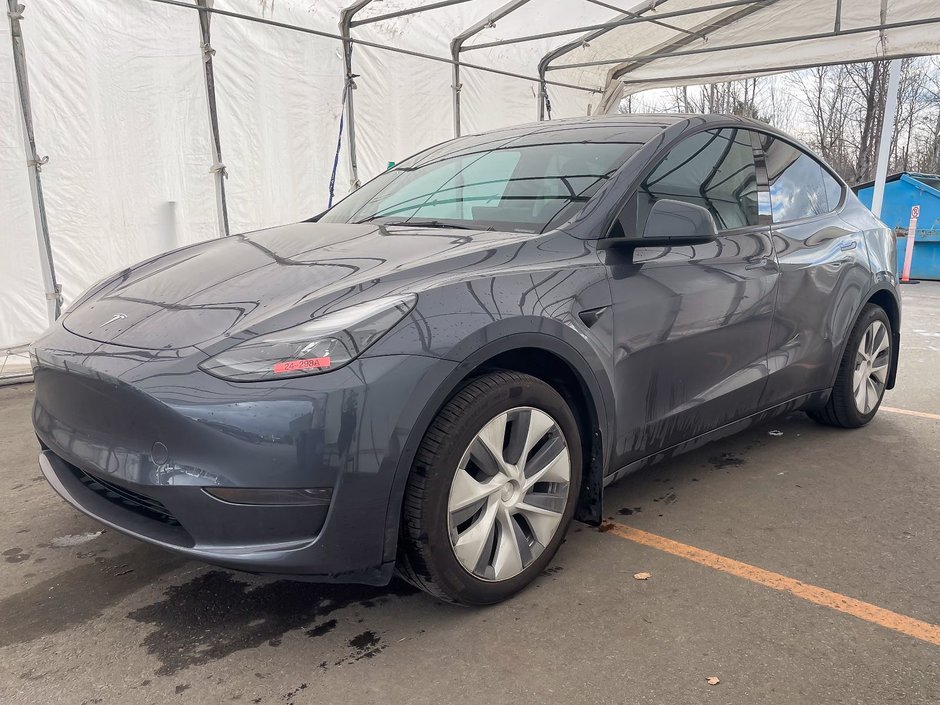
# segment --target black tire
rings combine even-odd
[[[417,453],[404,496],[397,566],[400,575],[415,586],[444,601],[468,605],[488,605],[504,600],[523,588],[544,570],[560,546],[575,511],[582,470],[582,455],[579,428],[571,409],[557,391],[546,383],[532,376],[510,371],[495,371],[470,380],[439,412],[426,433]],[[453,479],[461,459],[478,432],[499,413],[521,406],[534,407],[551,416],[564,436],[570,459],[570,478],[565,508],[555,534],[539,555],[516,576],[500,581],[480,579],[462,566],[451,544],[448,519],[448,503]]]
[[[890,320],[883,308],[874,304],[867,304],[863,309],[852,330],[842,357],[834,386],[826,405],[820,408],[806,411],[810,417],[821,424],[844,428],[859,428],[870,422],[877,412],[883,398],[884,388],[871,410],[866,413],[860,411],[854,397],[853,386],[853,375],[856,369],[857,353],[862,337],[875,321],[879,321],[886,327],[888,338],[888,369],[890,369],[897,352],[894,348],[894,338]]]

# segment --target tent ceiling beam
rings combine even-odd
[[[843,59],[828,61],[812,61],[795,64],[780,65],[770,69],[765,68],[757,69],[735,69],[734,73],[735,79],[726,78],[729,72],[725,71],[704,74],[683,74],[679,83],[679,77],[660,76],[634,80],[619,79],[626,87],[634,86],[633,92],[644,90],[643,85],[660,82],[676,82],[671,85],[692,85],[698,82],[715,82],[731,80],[738,80],[743,76],[763,76],[818,67],[861,63],[869,61],[910,58],[918,56],[927,56],[932,54],[921,52],[901,51],[903,52],[890,52],[874,57],[849,60]],[[940,21],[935,21],[940,27]]]
[[[586,0],[587,2],[619,13],[625,17],[635,16],[639,13],[632,11],[623,9],[599,0]],[[677,32],[699,36],[696,32],[679,26],[651,18],[651,23]],[[648,4],[650,10],[653,10],[664,2],[664,0],[658,3],[652,0]]]
[[[210,13],[311,35],[342,42],[343,35],[291,24],[213,7],[202,8],[181,0],[144,0],[150,2]],[[454,60],[449,58],[371,41],[351,37],[347,40],[353,44],[442,63],[455,64]],[[532,82],[540,82],[537,77],[478,64],[460,62],[463,67]],[[548,81],[549,84],[595,94],[603,91],[602,87],[592,87],[555,81]],[[767,0],[747,0],[751,1],[764,2]]]
[[[707,6],[697,7],[657,14],[655,18],[643,16],[628,17],[608,22],[507,39],[465,46],[464,51],[468,51],[552,38],[600,30],[608,30],[624,26],[643,23],[650,23],[665,19],[681,17],[735,7],[749,5],[764,6],[774,0],[727,0],[723,2],[715,3]]]
[[[468,2],[472,0],[441,0],[441,1],[413,8],[410,8],[353,21],[349,25],[355,27],[363,25],[385,21],[396,18],[443,8]]]

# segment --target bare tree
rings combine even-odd
[[[787,84],[796,100],[804,110],[804,122],[808,127],[804,136],[812,147],[837,170],[844,174],[855,166],[851,163],[855,152],[847,141],[851,102],[846,66],[828,66],[815,68],[793,74],[788,77]]]
[[[887,75],[887,61],[877,61],[846,65],[846,75],[855,89],[851,96],[854,109],[851,114],[850,119],[855,125],[858,136],[854,172],[848,175],[850,181],[864,181],[873,178],[877,154],[877,143],[880,135],[885,106]]]

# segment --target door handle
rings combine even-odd
[[[856,240],[851,240],[853,241],[843,242],[840,246],[840,251],[848,251],[856,249],[858,244]]]

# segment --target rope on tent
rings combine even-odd
[[[335,183],[342,143],[342,134],[343,134],[346,104],[350,91],[355,88],[354,79],[359,75],[353,74],[349,74],[345,82],[341,102],[341,111],[336,148],[329,185],[328,204],[328,208],[333,206],[335,187]]]

